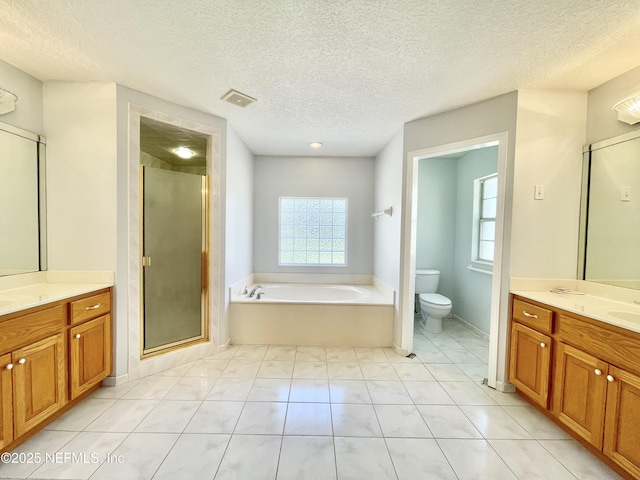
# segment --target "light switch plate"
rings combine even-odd
[[[534,199],[537,200],[543,200],[544,198],[544,185],[534,185]]]
[[[621,189],[621,201],[625,202],[629,202],[631,200],[630,195],[630,191],[631,187],[629,186],[622,186]]]

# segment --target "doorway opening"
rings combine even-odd
[[[208,298],[209,210],[207,166],[207,150],[208,135],[161,122],[150,118],[140,117],[140,206],[141,294],[141,358],[208,340]]]
[[[461,269],[462,261],[468,262],[463,268],[476,276],[485,276],[485,285],[490,275],[490,285],[486,285],[485,290],[490,298],[485,299],[485,310],[489,317],[483,325],[476,325],[482,332],[488,328],[489,344],[487,382],[489,386],[502,390],[509,388],[502,379],[498,379],[498,358],[506,358],[506,311],[508,304],[508,246],[505,240],[505,214],[507,155],[507,132],[408,153],[407,163],[407,191],[405,237],[402,259],[403,281],[406,287],[402,307],[403,342],[409,351],[413,350],[415,287],[416,269],[440,267],[426,263],[442,261],[442,253],[432,250],[438,248],[436,244],[421,245],[424,251],[420,254],[418,230],[426,228],[419,218],[419,196],[420,164],[437,158],[448,169],[452,166],[445,163],[464,156],[472,157],[482,151],[497,153],[494,172],[477,172],[478,185],[491,174],[497,173],[497,186],[494,215],[491,219],[492,225],[491,263],[483,262],[481,258],[472,258],[472,253],[478,253],[480,238],[473,240],[475,232],[470,231],[464,241],[469,242],[468,255],[464,260],[458,259],[458,266],[454,267],[454,256],[466,254],[467,244],[450,253],[451,259],[450,266],[443,262],[441,270],[449,271],[449,275],[443,275],[445,293],[456,294],[452,279],[455,268]],[[440,243],[456,243],[455,225],[449,221],[450,230]],[[475,196],[473,185],[465,193],[465,203]],[[481,244],[484,254],[480,257],[487,257],[487,242]],[[468,209],[471,216],[473,201]],[[472,221],[465,228],[472,229]],[[466,176],[473,175],[467,171]],[[465,221],[459,218],[455,221]]]

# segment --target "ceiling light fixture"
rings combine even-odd
[[[0,88],[0,115],[6,114],[11,112],[15,110],[15,102],[19,99],[16,95],[4,89]]]
[[[310,142],[309,145],[311,148],[318,149],[322,147],[323,145],[323,143],[321,142]]]
[[[178,147],[172,150],[177,156],[183,159],[191,159],[195,154],[195,152],[188,148],[183,146]]]
[[[632,96],[617,103],[613,108],[617,113],[617,119],[625,123],[632,125],[640,122],[640,93],[637,93]]]

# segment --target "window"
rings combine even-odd
[[[495,232],[497,201],[497,173],[474,180],[474,219],[472,241],[472,247],[471,268],[475,268],[487,271],[492,271],[494,258]]]
[[[279,201],[280,227],[279,265],[346,266],[346,237],[347,215],[347,198],[313,198],[281,197]]]

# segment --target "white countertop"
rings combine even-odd
[[[14,288],[0,289],[0,315],[7,314],[71,297],[88,293],[113,286],[111,283],[90,283],[84,282],[72,283],[60,282],[62,283],[48,282],[42,282]]]
[[[616,326],[640,333],[640,306],[630,302],[619,301],[577,291],[570,293],[557,294],[547,290],[543,291],[537,290],[511,290],[511,293],[558,308],[598,320]]]

